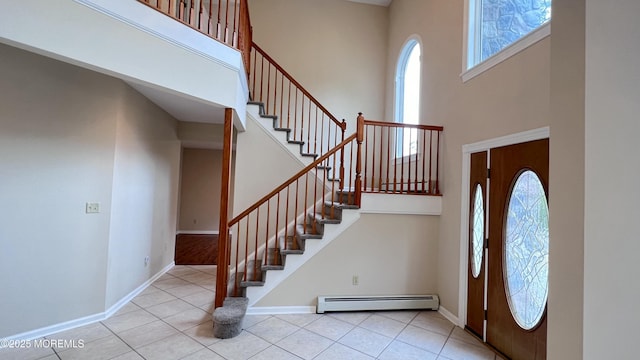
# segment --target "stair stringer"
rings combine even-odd
[[[323,249],[357,221],[360,217],[361,213],[360,209],[344,209],[342,212],[342,220],[340,224],[325,224],[323,238],[315,240],[311,239],[306,240],[304,253],[297,255],[287,255],[286,262],[284,270],[271,270],[266,273],[265,282],[264,286],[250,287],[246,288],[246,295],[249,299],[249,307],[251,307],[263,298],[314,256],[321,252]]]
[[[247,105],[247,119],[253,121],[262,131],[268,135],[277,143],[290,154],[292,158],[299,162],[302,167],[305,167],[312,163],[314,159],[310,157],[303,157],[299,152],[299,145],[288,143],[286,137],[288,136],[283,132],[274,130],[273,127],[265,124],[265,120],[260,117],[258,105]]]

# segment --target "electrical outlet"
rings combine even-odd
[[[100,203],[93,203],[87,202],[86,204],[86,208],[85,210],[87,214],[92,213],[99,213],[100,211]]]
[[[148,266],[148,265],[150,261],[150,257],[148,256],[146,256],[144,260],[145,267]]]
[[[357,275],[353,275],[352,280],[352,285],[356,286],[359,285],[359,276]]]

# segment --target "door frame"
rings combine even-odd
[[[460,259],[459,282],[458,325],[463,328],[466,326],[467,312],[468,252],[469,236],[469,217],[468,210],[470,206],[470,176],[471,154],[476,152],[487,151],[493,148],[517,144],[542,139],[550,138],[550,127],[547,126],[539,128],[469,144],[462,145],[462,166],[461,199],[460,246]],[[490,155],[488,153],[487,164],[490,164]]]

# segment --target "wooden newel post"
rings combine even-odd
[[[227,295],[227,291],[229,275],[230,239],[228,222],[229,216],[228,212],[229,208],[229,197],[231,176],[231,168],[233,129],[233,110],[226,107],[225,113],[222,173],[220,207],[220,214],[218,247],[216,285],[215,304],[215,308],[221,307]]]
[[[361,174],[362,164],[361,153],[362,153],[361,149],[362,143],[364,139],[364,116],[360,111],[357,121],[357,135],[356,139],[357,143],[356,174],[355,179],[355,204],[360,208],[361,202],[362,185]]]

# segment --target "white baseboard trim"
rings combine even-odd
[[[296,314],[316,314],[316,306],[276,306],[274,307],[251,307],[247,309],[247,315],[273,315]]]
[[[453,323],[460,327],[464,328],[464,324],[460,323],[460,321],[458,317],[442,306],[440,306],[438,310],[439,313]]]
[[[116,303],[104,312],[99,313],[76,319],[64,322],[29,331],[6,337],[7,340],[32,340],[60,332],[91,324],[100,321],[106,320],[135,297],[143,291],[156,280],[174,267],[176,263],[172,262],[161,270],[151,278]]]

